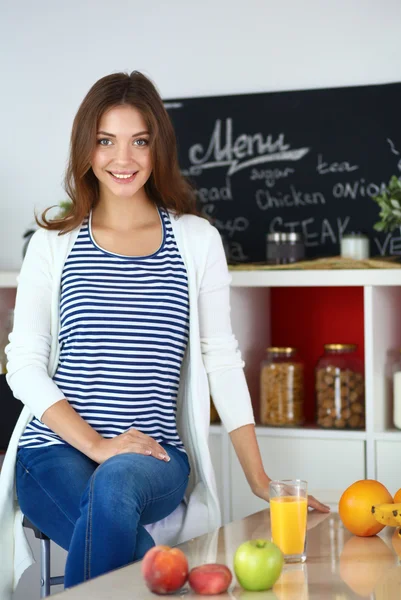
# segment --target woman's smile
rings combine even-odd
[[[107,171],[108,174],[112,177],[113,181],[114,181],[119,184],[127,184],[133,182],[137,174],[137,171],[133,172],[126,172],[122,173]]]

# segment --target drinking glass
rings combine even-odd
[[[306,541],[307,519],[308,508],[307,507],[307,482],[302,480],[272,480],[269,485],[270,501],[270,513],[272,540],[281,550],[284,556],[284,560],[289,563],[306,562]]]

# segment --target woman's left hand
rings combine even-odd
[[[310,495],[308,497],[308,506],[319,511],[320,512],[326,513],[330,512],[330,507],[318,501],[314,496]]]
[[[308,506],[320,512],[325,513],[330,512],[330,507],[320,502],[313,496],[309,494],[308,499]],[[269,494],[268,481],[266,484],[253,486],[252,490],[255,495],[268,502],[269,502]]]

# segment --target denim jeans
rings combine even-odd
[[[70,587],[139,559],[154,545],[153,539],[143,526],[164,518],[174,511],[183,498],[187,486],[190,469],[187,455],[168,444],[161,444],[166,450],[171,460],[167,462],[148,456],[132,453],[115,455],[99,465],[71,446],[67,444],[33,448],[20,448],[17,455],[16,482],[18,500],[23,514],[52,540],[68,551],[65,574],[65,588]]]

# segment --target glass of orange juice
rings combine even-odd
[[[306,562],[306,552],[307,506],[307,482],[302,480],[272,480],[269,485],[270,505],[270,515],[272,540],[281,550],[284,556],[284,560],[289,563]]]

